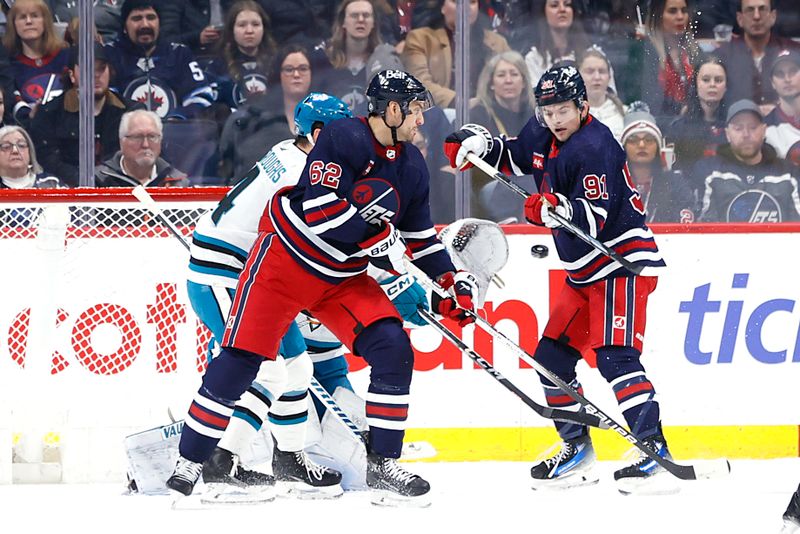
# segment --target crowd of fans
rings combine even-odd
[[[637,3],[614,0],[468,0],[469,122],[481,123],[495,135],[514,136],[534,114],[533,88],[544,71],[559,62],[573,62],[585,80],[592,115],[608,127],[627,152],[630,175],[654,222],[772,222],[800,220],[800,8],[794,0],[643,0]],[[95,0],[94,96],[96,185],[107,187],[234,185],[274,143],[293,136],[293,107],[310,91],[323,91],[343,99],[357,115],[367,113],[364,91],[373,74],[386,68],[403,68],[425,83],[436,101],[415,144],[423,151],[432,174],[431,201],[435,222],[450,222],[454,216],[454,178],[441,153],[442,139],[454,128],[456,93],[457,0]],[[0,188],[78,186],[79,108],[76,2],[60,0],[6,0],[2,3],[0,62]],[[522,219],[520,202],[476,171],[472,172],[473,214],[504,222]],[[517,177],[530,190],[533,180]]]

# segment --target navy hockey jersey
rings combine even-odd
[[[585,124],[564,143],[558,142],[549,130],[540,124],[535,117],[530,119],[516,138],[496,137],[492,151],[485,159],[506,173],[521,175],[532,174],[540,192],[560,193],[570,200],[573,210],[572,223],[634,264],[649,267],[661,267],[665,266],[652,233],[645,223],[645,207],[628,171],[625,153],[608,128],[590,115]],[[632,274],[619,264],[565,230],[553,229],[553,235],[558,254],[568,274],[568,282],[574,285],[584,285],[611,277],[628,276]]]
[[[62,94],[63,90],[62,77],[68,68],[69,58],[69,50],[65,48],[36,60],[20,54],[11,60],[10,73],[15,83],[15,102],[13,108],[13,115],[17,122],[25,123],[34,104],[38,102],[45,104]]]
[[[159,41],[150,55],[146,55],[144,49],[133,43],[125,34],[104,48],[115,73],[113,90],[136,102],[140,102],[163,118],[167,116],[189,118],[197,115],[199,111],[210,106],[214,100],[214,93],[203,71],[195,60],[189,48],[180,43],[167,43]]]
[[[243,105],[251,95],[268,93],[268,73],[266,67],[261,67],[254,58],[245,55],[237,49],[234,53],[234,57],[238,71],[238,76],[234,77],[229,70],[223,57],[216,58],[206,67],[206,71],[210,76],[215,87],[217,102],[224,103],[233,110]]]
[[[336,120],[323,129],[311,153],[298,183],[294,188],[283,190],[274,196],[268,208],[272,226],[290,253],[307,271],[330,283],[337,283],[367,270],[368,258],[357,244],[375,235],[384,223],[391,222],[399,231],[413,255],[414,263],[433,278],[455,269],[446,251],[436,236],[429,210],[429,174],[424,160],[418,149],[408,142],[386,147],[377,142],[365,118]]]

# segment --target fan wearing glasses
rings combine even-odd
[[[26,130],[18,126],[5,126],[0,129],[0,189],[53,188],[63,187],[63,184],[57,177],[44,173],[37,160],[31,137]]]
[[[188,181],[185,174],[160,157],[163,137],[163,127],[160,117],[154,112],[143,110],[135,110],[124,114],[120,122],[119,134],[120,150],[112,157],[99,166],[95,173],[95,182],[98,187],[133,187],[140,185],[151,187],[188,186]]]

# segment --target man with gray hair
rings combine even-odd
[[[163,134],[163,127],[160,117],[152,111],[135,110],[125,113],[122,117],[119,130],[120,150],[111,158],[98,167],[95,174],[95,182],[98,187],[133,187],[140,185],[151,187],[188,186],[186,174],[177,169],[160,157]]]

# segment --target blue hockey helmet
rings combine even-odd
[[[295,131],[297,136],[304,136],[310,139],[314,128],[315,124],[320,123],[324,126],[336,119],[345,118],[349,118],[353,116],[348,106],[343,101],[336,97],[324,93],[312,92],[297,104],[294,111],[294,117]]]
[[[410,74],[401,70],[389,69],[379,72],[372,78],[366,91],[368,102],[368,110],[369,114],[384,116],[390,101],[398,102],[404,117],[409,113],[409,105],[415,101],[421,102],[426,110],[433,105],[433,99],[431,94],[419,80]]]
[[[562,63],[548,69],[541,77],[534,90],[536,104],[540,107],[570,101],[574,101],[579,109],[588,98],[584,81],[574,64]]]

